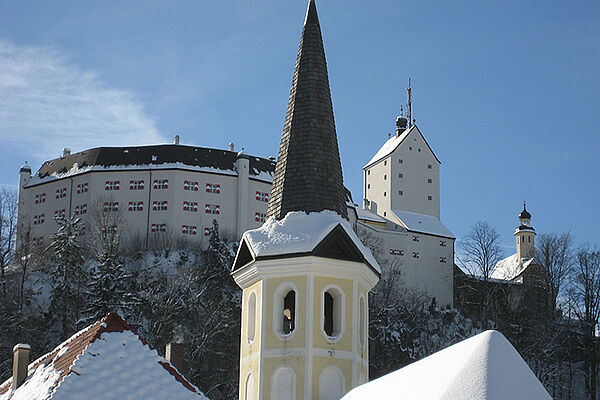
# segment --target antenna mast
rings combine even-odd
[[[407,89],[408,101],[407,106],[407,110],[408,128],[410,128],[413,126],[412,109],[412,95],[411,80],[409,77],[409,85]]]

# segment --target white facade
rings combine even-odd
[[[233,161],[231,170],[224,170],[181,163],[156,163],[145,165],[124,165],[116,167],[96,166],[81,167],[76,165],[69,170],[45,176],[38,174],[32,176],[29,168],[22,168],[20,174],[19,201],[19,222],[21,229],[30,228],[31,236],[34,240],[45,241],[58,229],[54,216],[79,214],[85,222],[89,223],[91,209],[99,204],[106,209],[114,209],[122,215],[121,230],[126,237],[137,237],[151,243],[153,239],[160,240],[161,236],[181,237],[200,242],[206,237],[214,219],[219,223],[220,232],[237,240],[245,230],[261,226],[266,214],[273,173],[250,174],[250,157],[242,153],[238,154],[227,154]],[[167,153],[171,145],[153,146]],[[263,164],[271,164],[274,171],[274,162],[262,159]],[[83,235],[88,234],[90,229],[87,225]]]
[[[409,288],[425,294],[429,301],[440,307],[453,306],[453,289],[454,235],[440,222],[440,163],[417,126],[408,128],[398,127],[397,134],[389,139],[363,168],[364,186],[363,208],[354,207],[357,228],[367,235],[372,235],[381,240],[383,256],[382,268],[400,269],[402,282]]]

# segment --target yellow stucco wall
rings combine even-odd
[[[276,369],[282,365],[286,365],[292,368],[295,374],[296,400],[304,399],[304,389],[306,360],[305,356],[293,356],[291,357],[284,357],[266,358],[263,363],[263,372],[262,376],[263,382],[263,395],[262,399],[269,400],[279,400],[275,397],[271,397],[271,386],[274,373]]]

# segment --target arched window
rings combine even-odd
[[[366,305],[365,298],[361,295],[359,302],[359,341],[361,348],[364,347],[365,343],[366,331]]]
[[[256,400],[255,398],[254,385],[254,378],[252,374],[253,373],[249,373],[246,380],[245,385],[245,400]]]
[[[295,400],[295,375],[293,369],[286,365],[284,365],[277,368],[273,376],[271,388],[271,399],[284,400]]]
[[[281,339],[288,339],[294,334],[297,323],[296,319],[297,315],[296,311],[297,295],[298,291],[294,285],[290,283],[283,283],[274,291],[273,327],[274,331],[279,335]]]
[[[339,399],[344,392],[344,378],[340,370],[334,366],[328,366],[321,372],[319,379],[319,400],[334,400]]]
[[[255,336],[256,324],[256,292],[251,292],[248,303],[247,327],[247,338],[249,344],[254,340]]]
[[[336,287],[328,287],[323,293],[322,301],[323,301],[322,307],[323,313],[323,330],[327,337],[331,339],[338,339],[343,331],[343,318],[344,296],[342,290]]]
[[[291,290],[284,296],[283,319],[283,333],[287,335],[291,333],[295,328],[295,290]]]

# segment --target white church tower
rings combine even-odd
[[[324,51],[315,2],[310,0],[297,59],[270,200],[267,222],[260,228],[244,233],[234,264],[232,275],[243,291],[239,400],[325,400],[336,399],[368,379],[368,293],[379,280],[380,268],[368,249],[363,246],[348,222],[344,187]]]

